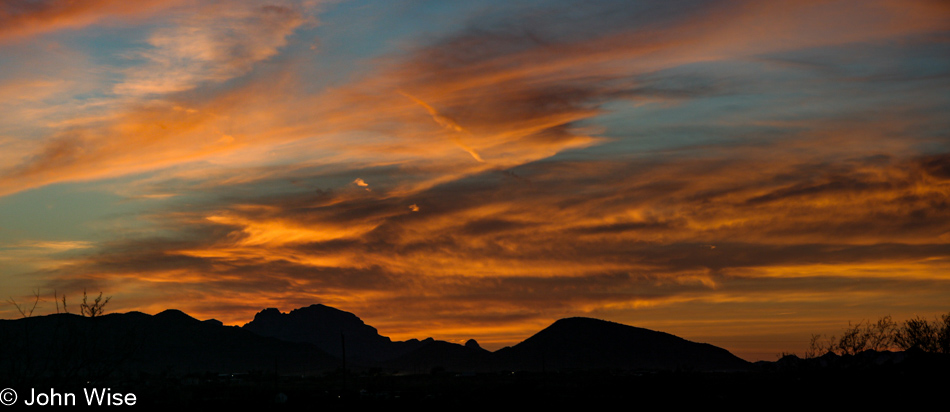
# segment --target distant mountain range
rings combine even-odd
[[[597,319],[574,317],[560,320],[517,345],[502,349],[493,354],[501,364],[512,370],[605,369],[646,370],[737,370],[747,368],[749,364],[726,350],[709,344],[692,342],[670,334]]]
[[[244,327],[226,326],[215,320],[199,321],[178,310],[168,310],[155,315],[134,312],[89,318],[70,314],[60,314],[14,320],[0,320],[0,372],[25,379],[107,375],[113,373],[161,373],[175,375],[199,372],[217,372],[276,371],[281,374],[313,373],[340,369],[345,351],[347,369],[376,368],[393,372],[426,373],[435,370],[462,372],[570,370],[679,370],[702,371],[748,369],[750,364],[725,350],[708,344],[691,342],[673,335],[591,318],[572,318],[560,320],[517,345],[492,352],[482,349],[473,339],[464,345],[431,339],[393,342],[353,314],[323,305],[313,305],[284,313],[272,308],[262,310]]]
[[[308,344],[289,342],[261,336],[238,327],[225,326],[217,320],[199,321],[178,310],[167,310],[155,315],[133,312],[89,318],[71,314],[58,314],[14,320],[0,320],[0,374],[27,379],[68,379],[82,376],[87,377],[108,376],[114,374],[135,374],[141,372],[175,376],[195,372],[225,372],[261,370],[297,373],[331,369],[340,363],[338,359]]]
[[[273,308],[263,310],[243,328],[261,335],[291,342],[311,343],[328,353],[338,357],[342,355],[341,333],[345,338],[347,357],[355,363],[421,372],[434,367],[468,371],[588,369],[717,370],[744,369],[749,364],[725,350],[708,344],[695,343],[669,334],[596,319],[578,317],[560,320],[519,344],[493,353],[483,349],[473,340],[466,345],[428,339],[393,342],[353,314],[322,305],[313,305],[284,314]]]

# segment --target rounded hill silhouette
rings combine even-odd
[[[563,369],[632,369],[669,370],[676,369],[699,370],[739,370],[749,368],[749,363],[733,355],[726,350],[709,344],[692,342],[669,334],[592,318],[575,317],[558,320],[550,326],[515,346],[501,349],[495,353],[499,360],[509,368],[522,370]]]

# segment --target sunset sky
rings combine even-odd
[[[850,323],[891,315],[897,320],[948,313],[950,303],[950,3],[943,0],[502,1],[140,0],[6,0],[0,3],[0,288],[4,298],[27,303],[36,289],[43,295],[36,314],[55,313],[54,290],[77,309],[83,289],[111,296],[109,312],[178,310],[240,326],[266,306],[289,310],[318,302],[354,313],[395,340],[430,337],[460,343],[472,337],[491,350],[519,342],[561,317],[588,316],[653,329],[720,346],[748,360],[775,360],[779,351],[802,353],[812,333],[838,333]],[[0,318],[20,318],[13,304],[0,305]]]

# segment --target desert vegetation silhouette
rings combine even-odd
[[[99,295],[91,302],[89,302],[86,289],[84,289],[82,302],[80,305],[80,315],[84,317],[94,317],[103,315],[105,306],[111,300],[111,296],[108,296],[103,299],[103,293],[100,291]],[[20,314],[22,318],[31,318],[42,300],[38,289],[33,292],[34,299],[32,305],[28,307],[27,304],[19,304],[10,296],[7,301],[12,304]],[[65,294],[60,298],[54,289],[54,300],[56,303],[56,313],[65,313],[69,313],[67,306],[67,298]],[[62,301],[62,312],[59,305]]]
[[[82,300],[79,304],[79,313],[70,313],[66,295],[59,295],[55,290],[56,316],[33,318],[43,301],[39,290],[34,291],[32,303],[19,303],[11,297],[7,301],[16,308],[22,319],[2,329],[0,340],[0,350],[13,355],[0,359],[0,368],[7,377],[17,383],[60,383],[80,379],[99,379],[110,374],[116,365],[115,361],[128,358],[134,350],[133,341],[124,336],[112,336],[98,321],[112,297],[100,294],[92,299],[84,288]]]
[[[905,321],[899,325],[890,315],[882,317],[875,322],[867,321],[848,326],[839,337],[813,334],[804,355],[805,358],[814,358],[829,353],[840,355],[854,355],[868,350],[877,351],[896,350],[901,351],[916,350],[932,353],[950,353],[950,312],[930,321],[919,316]]]

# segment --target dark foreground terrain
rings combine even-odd
[[[65,314],[0,321],[0,389],[16,390],[18,407],[27,402],[86,405],[85,391],[107,391],[112,404],[134,393],[136,407],[252,407],[335,410],[403,405],[422,409],[507,406],[528,407],[596,406],[629,408],[678,406],[743,405],[763,407],[782,405],[810,408],[894,405],[904,407],[941,402],[949,385],[950,356],[919,351],[893,352],[868,351],[852,356],[829,355],[803,360],[790,355],[775,362],[748,363],[713,345],[691,342],[669,334],[588,318],[562,319],[517,345],[492,352],[480,348],[475,340],[462,345],[430,339],[393,342],[352,314],[318,304],[283,314],[273,309],[264,310],[245,327],[225,326],[214,320],[200,321],[173,309],[153,316],[135,312],[90,318]],[[3,401],[12,400],[10,391],[0,394]]]
[[[133,381],[105,381],[74,384],[36,382],[29,387],[14,386],[23,402],[31,390],[77,393],[78,406],[84,406],[83,389],[109,387],[112,393],[135,393],[137,407],[252,407],[299,410],[305,409],[334,410],[403,406],[426,410],[450,408],[514,406],[527,408],[546,407],[613,407],[619,404],[629,408],[645,407],[772,406],[778,404],[809,409],[817,406],[850,408],[883,405],[924,406],[945,396],[947,385],[947,361],[942,359],[936,363],[914,367],[883,366],[870,369],[808,368],[780,371],[717,372],[665,372],[593,371],[512,372],[489,373],[466,376],[446,372],[400,376],[367,373],[355,374],[330,373],[324,376],[276,376],[253,372],[248,374],[195,374],[179,377],[145,376]]]

